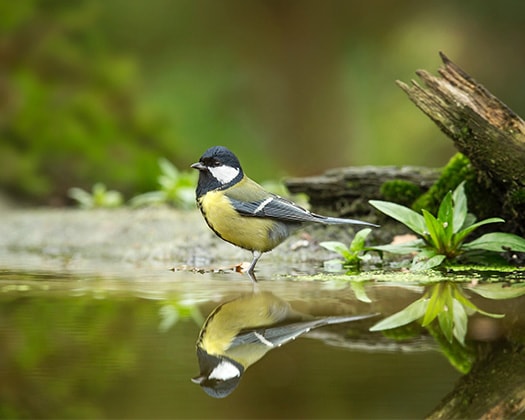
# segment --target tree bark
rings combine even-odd
[[[521,187],[525,187],[525,122],[513,111],[460,68],[441,53],[441,58],[445,66],[437,71],[441,77],[432,75],[423,69],[416,72],[426,86],[424,89],[414,80],[410,86],[400,81],[396,82],[417,106],[434,121],[443,132],[453,140],[458,150],[467,156],[475,167],[504,184],[516,184]]]
[[[381,188],[385,182],[395,180],[408,182],[419,188],[420,193],[426,192],[439,176],[439,170],[430,168],[406,166],[402,167],[386,166],[382,167],[368,166],[337,168],[326,171],[324,175],[300,178],[289,178],[284,182],[291,193],[305,193],[308,197],[313,210],[320,213],[333,214],[340,216],[362,217],[369,215],[372,211],[372,207],[368,204],[368,200],[385,198],[381,193]]]
[[[398,85],[405,91],[411,101],[437,124],[444,133],[453,140],[457,149],[468,157],[475,170],[475,195],[469,198],[469,207],[480,219],[495,216],[503,217],[507,222],[501,229],[521,235],[525,235],[525,122],[513,111],[444,55],[440,53],[444,66],[438,70],[439,76],[435,76],[422,69],[416,72],[426,87],[422,87],[414,80],[410,86],[398,80]]]
[[[501,101],[441,53],[444,66],[438,70],[439,75],[435,76],[424,70],[415,72],[423,81],[425,88],[414,81],[409,85],[397,80],[397,83],[417,106],[436,123],[441,130],[453,140],[458,150],[468,158],[473,169],[469,174],[467,189],[470,210],[480,219],[492,217],[501,217],[507,221],[500,229],[525,236],[525,122]],[[346,216],[362,216],[370,212],[369,199],[382,199],[397,201],[380,195],[380,189],[384,182],[390,180],[407,180],[421,186],[421,193],[428,189],[428,181],[437,179],[436,172],[429,174],[420,169],[391,168],[366,167],[337,169],[327,172],[323,176],[297,179],[287,179],[286,184],[291,192],[304,192],[309,196],[312,210]]]

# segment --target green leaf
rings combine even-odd
[[[453,339],[453,333],[454,321],[453,316],[454,312],[453,307],[453,301],[452,294],[448,288],[448,293],[445,294],[444,305],[443,309],[438,315],[438,319],[440,328],[449,343],[452,343]]]
[[[166,198],[164,193],[160,191],[153,191],[151,192],[144,193],[134,197],[129,202],[132,207],[136,207],[143,206],[165,202]]]
[[[459,288],[454,290],[454,297],[457,301],[461,303],[461,304],[469,314],[474,314],[472,313],[478,312],[483,315],[493,318],[502,318],[506,315],[502,314],[497,314],[491,313],[484,311],[479,308],[473,303],[463,294]]]
[[[68,189],[68,195],[73,199],[78,202],[81,207],[88,208],[93,206],[93,197],[86,191],[80,188],[75,187]]]
[[[477,220],[476,216],[471,213],[467,213],[467,214],[463,223],[463,226],[460,227],[458,231],[465,229],[469,227],[474,224]]]
[[[461,230],[464,226],[467,219],[467,198],[464,189],[465,180],[464,182],[460,183],[453,193],[452,198],[454,203],[453,216],[453,233],[456,233]]]
[[[459,287],[454,288],[453,291],[453,298],[459,302],[463,307],[464,308],[469,310],[467,311],[470,315],[473,314],[478,311],[478,308],[470,301],[468,297],[466,297],[462,291]]]
[[[340,259],[331,259],[323,262],[323,269],[328,272],[338,272],[342,270],[343,268],[344,261]]]
[[[443,199],[440,205],[438,212],[437,218],[442,224],[446,224],[448,228],[452,229],[454,220],[453,219],[453,212],[454,208],[452,196],[452,193],[449,191]]]
[[[415,232],[421,235],[425,235],[426,229],[424,218],[419,214],[412,210],[404,206],[394,203],[377,200],[370,200],[369,203],[374,207],[385,214],[402,223]]]
[[[410,254],[415,252],[419,252],[426,246],[425,242],[421,239],[417,239],[417,240],[404,243],[396,245],[384,245],[376,246],[369,248],[372,250],[389,252],[397,254]]]
[[[464,347],[465,343],[465,339],[467,331],[468,321],[468,317],[464,307],[457,299],[453,299],[453,316],[454,322],[453,335]]]
[[[370,233],[373,230],[369,228],[365,228],[357,232],[354,237],[350,245],[350,251],[354,252],[355,253],[361,251],[363,251],[365,247],[365,242],[366,238]]]
[[[178,170],[170,161],[165,158],[160,157],[158,163],[161,170],[162,174],[173,180],[177,179],[179,175],[179,171]]]
[[[485,316],[496,319],[500,319],[505,317],[505,314],[497,314],[488,312],[480,309],[481,308],[476,307],[477,312]]]
[[[438,253],[436,249],[428,246],[427,246],[421,250],[421,252],[415,257],[419,260],[424,260],[429,259],[437,255],[443,255]]]
[[[429,212],[425,209],[422,209],[422,211],[431,240],[432,245],[440,252],[445,251],[445,246],[446,240],[445,231],[442,223],[438,220]]]
[[[344,257],[345,259],[349,259],[352,255],[349,251],[347,247],[344,243],[336,241],[327,241],[325,242],[321,242],[319,245],[326,249],[337,253]]]
[[[443,244],[447,250],[450,248],[452,241],[451,239],[454,232],[454,208],[452,196],[452,192],[449,192],[442,201],[438,211],[438,216],[437,218],[442,227],[444,235],[443,240]]]
[[[414,321],[419,319],[424,316],[426,309],[428,305],[428,298],[420,298],[402,310],[380,321],[370,328],[370,331],[378,331],[396,328],[410,323]]]
[[[468,235],[473,231],[479,227],[487,224],[494,223],[505,223],[504,219],[498,218],[489,218],[473,224],[455,234],[453,239],[454,243],[453,246],[455,247],[459,246]]]
[[[443,311],[445,303],[446,285],[445,283],[438,283],[432,287],[431,295],[429,301],[425,314],[422,321],[422,326],[425,327],[429,324]]]
[[[371,303],[373,301],[367,296],[365,288],[365,282],[361,281],[351,281],[350,284],[353,291],[356,297],[359,301],[367,303]]]
[[[446,255],[439,254],[425,260],[419,260],[415,258],[412,265],[410,269],[412,271],[422,271],[430,269],[438,266],[446,259]]]
[[[473,286],[468,288],[471,291],[485,298],[497,300],[510,299],[525,295],[525,283],[513,284],[509,286],[506,284],[497,283],[493,284],[485,284]]]
[[[504,248],[517,252],[525,252],[525,238],[509,233],[493,232],[484,235],[468,243],[462,245],[462,250],[471,250],[478,249],[496,252],[504,252],[503,246]]]

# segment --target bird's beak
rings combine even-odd
[[[200,376],[196,376],[198,377],[191,378],[191,381],[196,384],[201,384],[206,378],[206,376],[202,375]]]
[[[200,171],[203,171],[207,169],[207,167],[203,164],[201,162],[197,162],[193,164],[192,163],[191,168],[192,168],[196,169]]]

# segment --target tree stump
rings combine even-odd
[[[425,88],[414,81],[409,85],[397,80],[397,83],[417,106],[434,121],[443,132],[453,140],[458,150],[468,158],[473,169],[467,185],[469,208],[478,218],[501,217],[507,221],[500,229],[525,236],[525,122],[501,101],[441,53],[444,66],[438,70],[439,76],[435,76],[424,70],[415,72],[423,81]],[[421,168],[364,167],[335,169],[317,177],[287,179],[286,184],[292,193],[304,192],[308,195],[314,211],[353,217],[366,215],[371,211],[367,201],[371,199],[393,200],[379,193],[384,182],[391,180],[407,180],[419,186],[423,194],[439,175],[437,170]],[[443,197],[435,197],[438,203]]]
[[[427,88],[422,87],[414,80],[410,86],[397,80],[397,83],[420,109],[433,120],[444,133],[453,140],[457,149],[469,158],[477,173],[478,184],[486,190],[485,198],[487,202],[498,203],[490,208],[499,210],[499,214],[477,214],[478,217],[500,216],[507,220],[507,229],[521,235],[525,234],[525,122],[513,111],[444,55],[440,53],[444,66],[438,70],[439,76],[435,76],[422,69],[416,72]]]

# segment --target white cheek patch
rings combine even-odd
[[[214,167],[210,167],[208,168],[213,177],[218,180],[222,184],[226,184],[230,182],[237,177],[240,171],[239,168],[235,168],[224,165]]]
[[[232,379],[236,377],[240,376],[240,371],[236,366],[229,362],[223,360],[215,367],[209,376],[210,379],[224,380]]]

